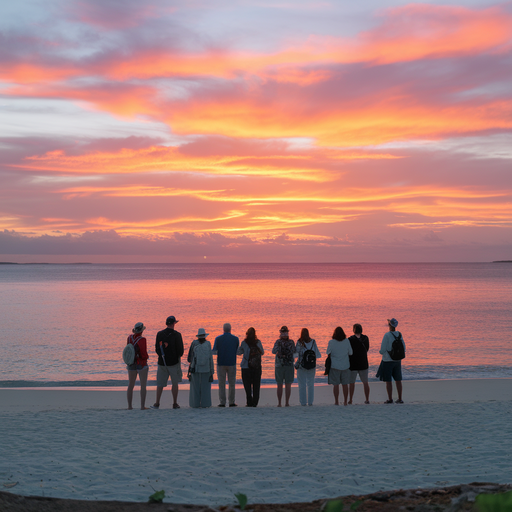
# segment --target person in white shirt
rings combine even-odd
[[[390,354],[393,348],[393,342],[397,340],[401,341],[403,346],[403,352],[402,356],[405,357],[405,343],[400,332],[395,330],[399,322],[394,318],[388,320],[388,325],[389,331],[384,336],[381,345],[380,354],[382,354],[382,360],[376,376],[386,383],[386,388],[388,399],[385,404],[393,404],[392,391],[392,381],[394,378],[398,396],[396,403],[403,404],[402,395],[402,381],[401,360],[393,359]]]
[[[335,405],[339,405],[339,385],[342,385],[345,407],[348,403],[349,386],[351,378],[350,363],[349,356],[353,354],[352,348],[350,342],[347,338],[342,328],[339,325],[334,331],[332,338],[329,342],[326,353],[331,356],[331,368],[328,377],[328,383],[333,385],[333,392],[335,401]]]

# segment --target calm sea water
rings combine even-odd
[[[296,341],[302,327],[308,327],[322,353],[322,367],[326,347],[335,327],[340,324],[349,334],[354,323],[361,323],[370,340],[369,358],[373,377],[380,360],[379,350],[387,318],[396,317],[407,345],[407,358],[403,364],[405,379],[512,377],[512,264],[494,263],[444,264],[234,264],[0,265],[0,298],[2,327],[0,341],[3,365],[0,374],[0,386],[71,385],[115,386],[126,384],[126,371],[120,355],[135,322],[144,321],[150,352],[150,383],[156,379],[156,356],[152,351],[156,332],[164,328],[166,316],[173,314],[180,320],[176,328],[183,334],[186,351],[199,327],[205,327],[211,341],[222,332],[223,322],[230,321],[235,335],[242,337],[249,326],[255,327],[265,349],[263,376],[265,382],[273,382],[273,358],[271,350],[281,325],[287,325]],[[317,371],[317,381],[324,382],[323,371]]]

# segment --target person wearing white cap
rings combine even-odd
[[[395,330],[399,322],[394,318],[387,320],[389,332],[386,333],[383,338],[380,351],[382,358],[376,377],[385,382],[388,399],[384,402],[387,404],[393,404],[392,391],[392,380],[395,380],[398,397],[396,403],[403,404],[402,395],[402,382],[401,359],[405,358],[405,344],[400,332]]]
[[[189,404],[191,408],[202,408],[211,407],[211,384],[213,380],[214,366],[211,344],[206,338],[209,334],[205,332],[205,328],[198,328],[197,339],[193,341],[190,347],[188,355],[188,361],[190,364],[190,381]]]

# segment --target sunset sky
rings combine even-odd
[[[0,5],[0,260],[24,262],[231,262],[488,261],[512,258],[512,4],[481,1],[413,3],[379,0],[361,2],[282,0],[23,0]]]

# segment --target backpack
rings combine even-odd
[[[196,343],[194,350],[194,369],[199,366],[202,367],[207,366],[209,367],[210,358],[211,352],[211,348],[209,347],[209,343],[205,342],[203,343]]]
[[[137,352],[135,347],[140,339],[140,338],[136,340],[134,344],[133,341],[133,336],[131,336],[131,340],[130,341],[124,348],[122,353],[122,357],[125,364],[130,365],[134,364],[136,357]]]
[[[313,341],[310,349],[305,350],[302,357],[301,364],[302,368],[307,369],[312,369],[316,367],[316,354],[314,350],[313,350],[315,342],[313,339]]]
[[[292,366],[294,361],[294,356],[295,348],[292,340],[286,339],[288,340],[281,340],[280,349],[280,362],[282,366]]]
[[[249,368],[261,369],[261,353],[258,346],[256,345],[250,347],[250,350],[248,360],[248,364]]]
[[[405,358],[405,349],[400,331],[398,337],[393,334],[394,339],[392,343],[392,350],[388,352],[392,360],[397,360],[395,361],[401,360]]]

